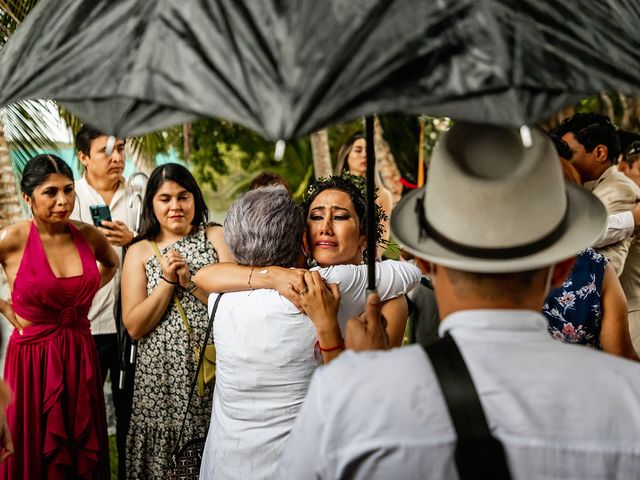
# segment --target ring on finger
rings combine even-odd
[[[309,288],[308,290],[308,287],[303,288],[300,292],[300,295],[303,295],[308,292]]]

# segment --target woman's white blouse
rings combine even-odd
[[[306,394],[311,377],[318,364],[314,356],[316,332],[311,320],[275,290],[260,289],[247,291],[227,293],[221,298],[214,321],[213,334],[217,352],[217,372],[212,414],[200,473],[202,479],[269,479],[274,477],[285,442]],[[341,293],[339,320],[343,333],[346,320],[362,312],[366,296],[367,266],[343,265],[317,269],[328,283],[338,283]],[[419,270],[411,264],[385,260],[376,265],[378,291],[383,301],[408,292],[419,282],[421,275]],[[218,295],[214,293],[209,296],[209,314]]]

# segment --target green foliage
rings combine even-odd
[[[227,121],[215,119],[197,121],[192,125],[191,138],[191,152],[190,161],[194,175],[200,183],[216,193],[212,197],[218,208],[225,208],[241,193],[247,190],[253,178],[263,171],[271,171],[281,175],[287,179],[295,195],[300,195],[306,188],[313,173],[311,146],[307,138],[287,144],[282,160],[277,162],[274,158],[275,143],[266,140],[252,131]]]
[[[620,126],[623,117],[625,113],[625,107],[622,102],[619,94],[615,92],[608,92],[601,95],[593,95],[581,100],[575,107],[575,113],[602,113],[608,115],[613,112],[612,120],[615,125]],[[609,111],[602,98],[605,97],[612,107],[612,112]]]
[[[402,177],[413,183],[417,181],[419,138],[420,129],[418,116],[401,114],[397,114],[388,114],[379,116],[385,139],[388,143]]]
[[[0,121],[5,125],[5,135],[10,141],[8,142],[14,173],[18,179],[28,159],[36,153],[55,150],[56,146],[52,140],[53,132],[42,116],[42,111],[48,108],[45,101],[23,101],[0,109]],[[30,10],[36,4],[36,0],[5,0],[0,2],[0,49],[3,46]]]
[[[0,119],[5,127],[5,134],[7,138],[15,177],[19,179],[26,163],[33,156],[45,152],[56,153],[57,145],[53,139],[55,135],[43,114],[48,108],[46,101],[33,101],[29,100],[14,104],[0,110]]]

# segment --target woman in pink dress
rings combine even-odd
[[[1,466],[0,479],[109,479],[109,461],[104,404],[98,359],[87,315],[96,291],[114,276],[118,263],[118,257],[102,233],[92,226],[68,220],[75,201],[73,175],[68,165],[60,158],[50,155],[40,155],[31,159],[24,169],[21,185],[23,197],[34,219],[20,222],[0,232],[0,260],[11,287],[11,302],[0,299],[0,310],[13,324],[15,328],[9,340],[6,356],[4,378],[14,394],[6,413],[15,452]]]

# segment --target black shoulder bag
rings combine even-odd
[[[461,354],[452,336],[447,332],[444,337],[424,349],[433,366],[449,411],[457,436],[455,458],[458,474],[461,480],[484,478],[490,478],[496,480],[510,480],[511,477],[502,443],[491,434],[485,415],[472,379]]]
[[[209,340],[214,320],[218,305],[223,293],[220,293],[216,299],[210,317],[200,354],[195,376],[191,384],[188,404],[186,408],[175,451],[172,457],[170,466],[166,476],[166,480],[198,480],[203,453],[206,440],[206,436],[189,440],[180,448],[188,413],[198,380],[198,375],[204,359],[205,350]]]

